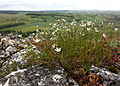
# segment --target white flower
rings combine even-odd
[[[85,24],[80,24],[81,27],[85,27],[87,25]]]
[[[62,21],[66,22],[65,18],[64,20],[63,18]]]
[[[103,25],[103,20],[102,23]]]
[[[40,32],[40,34],[44,34],[44,32]]]
[[[92,23],[92,21],[87,21],[87,25],[90,26]]]
[[[56,32],[52,32],[52,35],[56,34],[54,33]]]
[[[38,25],[35,27],[40,27]]]
[[[32,35],[35,35],[35,33],[32,33]]]
[[[96,28],[95,27],[95,32],[99,32],[100,31]]]
[[[49,33],[45,32],[46,35]]]
[[[54,44],[53,43],[52,48],[55,48],[56,44]]]
[[[51,41],[56,40],[58,39],[55,37],[51,37],[50,39]]]
[[[82,36],[85,36],[85,34],[82,34]]]
[[[55,50],[56,52],[60,52],[61,50],[61,48],[56,48]]]
[[[59,21],[60,21],[60,19],[56,20]]]
[[[75,22],[71,22],[71,25],[75,24],[73,23]]]
[[[37,30],[36,28],[36,32],[39,32],[38,28]]]
[[[90,31],[90,28],[87,28],[87,31]]]
[[[37,43],[41,40],[39,39],[33,40],[36,42]]]
[[[32,48],[34,49],[38,48],[34,45],[32,45]]]
[[[53,26],[56,26],[56,23],[54,23]]]
[[[20,40],[23,42],[25,42],[25,39],[22,39],[24,40]]]
[[[72,30],[69,29],[67,29],[65,30],[70,32]]]
[[[104,39],[106,36],[104,32],[103,35]]]
[[[118,28],[115,28],[115,31],[118,31]]]
[[[21,35],[18,35],[18,37],[22,37],[22,33]]]

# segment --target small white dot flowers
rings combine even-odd
[[[104,32],[103,35],[104,39],[106,36]]]
[[[35,27],[40,27],[38,25]]]
[[[37,43],[41,41],[40,39],[39,39],[33,40]]]
[[[54,44],[53,43],[52,48],[55,48],[56,46],[56,44]]]
[[[99,32],[100,31],[96,28],[95,27],[95,32]]]
[[[38,28],[37,30],[36,28],[36,32],[39,32]]]
[[[61,48],[57,48],[57,46],[55,50],[56,52],[60,52],[61,50]]]
[[[90,31],[90,28],[87,28],[87,31]]]
[[[118,31],[118,28],[115,28],[115,31]]]

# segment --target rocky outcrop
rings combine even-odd
[[[27,69],[19,70],[8,75],[4,78],[0,80],[0,85],[3,86],[79,86],[76,81],[69,76],[68,75],[63,68],[58,65],[56,62],[54,66],[56,68],[52,69],[54,68],[48,66],[44,64],[38,65]]]
[[[92,71],[90,72],[101,76],[100,77],[100,78],[102,82],[103,86],[120,86],[120,75],[118,74],[113,73],[103,68],[101,69],[97,67],[93,66],[92,66],[90,70]]]
[[[11,63],[11,61],[13,61],[20,62],[20,61],[22,58],[22,53],[23,55],[25,51],[25,47],[26,49],[27,45],[21,41],[21,39],[16,39],[12,40],[12,39],[5,37],[7,38],[2,38],[0,41],[0,67],[1,67],[5,64],[9,62]]]
[[[28,54],[26,53],[30,50],[28,49],[32,49],[34,50],[36,54],[38,54],[40,53],[35,46],[28,46],[24,43],[25,41],[26,40],[16,39],[12,40],[9,38],[2,38],[0,41],[0,68],[2,68],[2,71],[8,71],[7,65],[8,66],[13,64],[14,61],[17,68],[17,71],[14,71],[9,74],[3,78],[0,79],[0,86],[78,86],[77,82],[69,76],[68,75],[62,67],[56,63],[54,64],[54,68],[52,67],[50,67],[44,64],[37,65],[26,69],[20,69],[19,66],[25,64],[27,64],[25,59],[23,57]],[[4,75],[4,72],[3,73]],[[2,76],[2,73],[1,74]]]

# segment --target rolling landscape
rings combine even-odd
[[[0,86],[120,86],[120,11],[110,11],[88,10],[56,10],[34,11],[7,11],[1,10],[0,13]]]

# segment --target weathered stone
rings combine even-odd
[[[78,82],[73,81],[75,80],[71,78],[70,76],[70,78],[66,77],[68,76],[66,72],[64,71],[63,73],[59,73],[57,72],[59,68],[60,71],[61,69],[60,65],[59,67],[58,64],[54,64],[56,65],[54,66],[58,68],[53,69],[50,67],[46,65],[42,64],[40,65],[38,65],[27,69],[27,70],[16,72],[10,74],[4,78],[0,80],[0,84],[4,85],[5,84],[8,82],[6,81],[10,79],[9,84],[11,86],[80,86],[76,83]]]
[[[11,46],[9,46],[8,48],[7,46],[6,52],[9,52],[13,54],[14,53],[17,51],[16,48],[15,48]]]
[[[104,68],[102,69],[92,66],[90,70],[91,70],[91,73],[96,73],[94,74],[100,75],[101,79],[101,81],[102,81],[104,86],[120,86],[120,75],[118,74],[113,73],[109,71],[108,71],[105,69]]]

